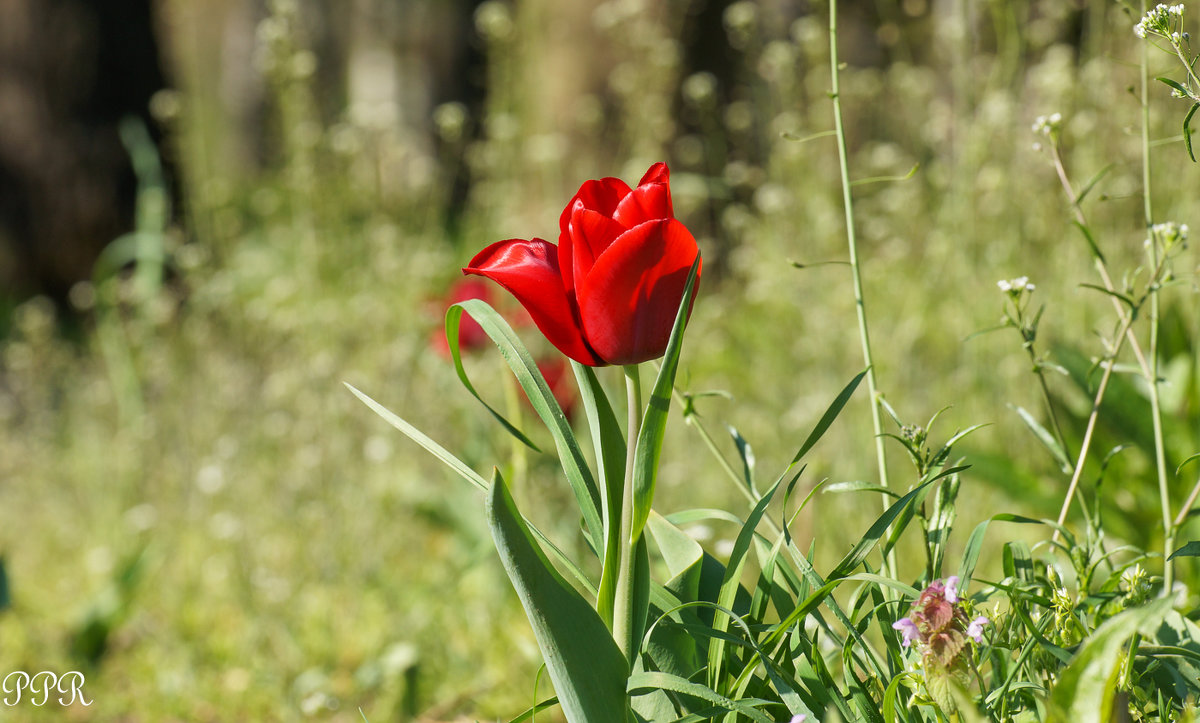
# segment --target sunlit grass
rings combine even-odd
[[[312,118],[310,74],[269,72],[281,150],[265,173],[250,176],[210,154],[208,142],[227,133],[204,61],[182,26],[173,28],[186,84],[174,126],[184,168],[183,230],[168,237],[171,279],[147,306],[105,298],[120,282],[79,290],[83,330],[67,335],[42,299],[19,306],[0,351],[0,544],[14,605],[0,614],[0,671],[82,668],[95,704],[81,719],[225,719],[367,718],[513,715],[533,702],[538,650],[492,551],[479,496],[362,408],[341,386],[348,381],[415,421],[480,471],[509,463],[510,445],[458,385],[451,365],[427,345],[442,324],[437,300],[476,248],[501,238],[555,234],[559,199],[585,179],[671,159],[678,215],[694,229],[708,260],[681,365],[680,384],[690,391],[725,390],[696,406],[715,431],[732,424],[752,445],[762,469],[781,468],[828,403],[862,367],[847,266],[830,106],[823,16],[804,17],[779,30],[739,2],[725,19],[745,62],[721,104],[661,49],[679,27],[644,9],[599,18],[623,60],[606,65],[617,101],[596,121],[597,96],[556,83],[562,98],[530,97],[544,59],[532,18],[483,27],[495,60],[488,117],[467,119],[486,135],[445,153],[464,162],[474,184],[465,208],[449,207],[444,167],[386,131],[345,120],[327,128]],[[1053,518],[1067,483],[1007,403],[1039,410],[1040,391],[1014,333],[974,334],[999,324],[1005,301],[994,282],[1028,274],[1047,308],[1038,342],[1057,356],[1098,354],[1092,330],[1107,323],[1108,299],[1079,285],[1095,282],[1089,252],[1031,124],[1039,114],[1064,113],[1064,161],[1078,185],[1110,165],[1088,204],[1091,225],[1114,269],[1140,262],[1143,238],[1137,104],[1125,90],[1137,82],[1138,45],[1117,5],[1074,11],[983,3],[969,31],[958,16],[909,18],[886,64],[851,42],[841,80],[852,177],[915,176],[855,186],[863,275],[882,394],[906,421],[925,420],[943,406],[942,431],[989,423],[962,445],[978,467],[964,474],[958,515],[971,523],[999,509]],[[1179,449],[1196,440],[1194,253],[1179,262],[1183,283],[1163,296],[1171,330],[1166,408]],[[696,449],[694,431],[678,423],[668,429],[657,508],[723,507],[742,512],[744,503]],[[876,479],[866,404],[852,406],[813,453],[803,483]],[[849,494],[819,496],[793,533],[824,562],[837,561],[874,516],[876,501]],[[1196,184],[1172,108],[1152,115],[1155,204],[1164,217],[1187,222]],[[547,531],[569,539],[576,521],[554,518],[569,494],[547,461],[534,458],[516,487]],[[1154,520],[1153,460],[1134,452],[1120,458],[1105,506]],[[92,667],[72,655],[72,638],[90,618],[108,631],[104,656]],[[1084,417],[1091,397],[1060,383],[1063,408]],[[576,110],[562,129],[538,115],[548,99]],[[502,380],[499,359],[485,354],[468,362],[481,379]],[[307,53],[284,23],[267,51]],[[114,585],[123,567],[140,554],[140,573],[124,598]],[[895,486],[915,481],[893,446]],[[737,533],[714,526],[706,547]],[[900,556],[900,568],[916,575],[922,562]],[[1128,529],[1148,546],[1161,532]],[[1184,563],[1179,577],[1195,580],[1195,565]]]

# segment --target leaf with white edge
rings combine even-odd
[[[572,723],[626,723],[628,701],[626,690],[629,666],[604,623],[588,602],[556,572],[524,523],[497,470],[488,495],[487,518],[501,561],[527,614],[565,716]]]

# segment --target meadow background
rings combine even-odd
[[[254,12],[234,1],[163,0],[156,10],[174,87],[152,101],[177,175],[170,193],[144,168],[137,243],[116,244],[63,311],[44,298],[13,299],[0,338],[0,540],[9,604],[0,614],[0,670],[84,669],[93,706],[68,711],[73,720],[482,720],[513,716],[533,702],[539,653],[484,526],[482,498],[355,400],[341,384],[347,381],[407,418],[484,473],[495,463],[513,471],[522,510],[560,540],[577,538],[569,494],[552,461],[518,450],[462,388],[436,343],[450,285],[477,249],[506,237],[556,237],[558,213],[582,180],[614,174],[634,183],[654,160],[670,162],[676,213],[696,234],[706,269],[682,356],[681,387],[728,394],[698,399],[697,409],[732,460],[731,425],[750,445],[763,478],[776,476],[835,395],[863,366],[854,317],[829,86],[827,14],[822,3],[741,1],[713,9],[701,1],[487,2],[468,9],[440,2],[350,3],[338,10],[291,0],[271,0]],[[877,180],[854,188],[866,300],[882,393],[905,422],[920,424],[946,406],[930,439],[987,422],[956,449],[966,459],[952,556],[976,521],[1001,510],[1054,518],[1068,481],[1009,405],[1045,413],[1017,332],[998,329],[1005,301],[995,281],[1029,275],[1044,313],[1038,347],[1077,377],[1051,375],[1053,393],[1073,431],[1089,411],[1087,367],[1111,325],[1111,301],[1080,284],[1096,282],[1090,256],[1033,120],[1062,112],[1064,162],[1077,189],[1106,168],[1083,208],[1116,277],[1140,264],[1143,242],[1138,39],[1131,31],[1141,9],[1110,1],[883,0],[843,9],[841,82],[852,178]],[[1109,465],[1099,497],[1112,533],[1149,549],[1162,543],[1152,455],[1141,387],[1119,377],[1096,449],[1130,446]],[[1164,291],[1163,390],[1171,470],[1200,447],[1195,253],[1178,261],[1179,284]],[[675,410],[664,451],[657,510],[718,506],[744,515],[746,504]],[[1178,133],[1184,107],[1162,85],[1151,92],[1152,186],[1156,220],[1193,221],[1198,176]],[[861,392],[812,454],[800,485],[875,479],[868,402]],[[819,569],[838,559],[878,514],[877,494],[821,494],[793,528],[803,548],[814,541]],[[452,37],[474,52],[462,98],[446,100],[438,51]],[[479,388],[500,405],[509,393],[499,355],[484,351],[467,360]],[[736,527],[692,529],[718,556]],[[890,448],[893,485],[914,480],[898,444]],[[56,720],[62,711],[24,707],[3,717]],[[1174,71],[1171,57],[1153,51],[1150,75]],[[917,578],[925,561],[902,552],[899,568]],[[985,550],[981,570],[998,568],[998,542]],[[1195,561],[1182,559],[1179,578],[1196,581]],[[1098,467],[1084,475],[1084,494],[1094,494]],[[1191,486],[1186,472],[1175,490],[1176,505]]]

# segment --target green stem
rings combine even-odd
[[[1122,327],[1116,336],[1112,353],[1102,364],[1104,371],[1095,396],[1075,466],[1064,501],[1056,522],[1061,527],[1064,523],[1077,488],[1088,455],[1100,408],[1128,328],[1132,318],[1131,315],[1121,320]],[[1056,530],[1051,540],[1057,540],[1060,533]]]
[[[1150,309],[1149,316],[1150,332],[1149,367],[1146,374],[1149,387],[1155,447],[1155,459],[1164,531],[1164,561],[1163,588],[1164,594],[1169,594],[1174,582],[1174,564],[1168,560],[1174,541],[1174,528],[1172,524],[1159,395],[1159,359],[1158,346],[1160,305],[1158,288],[1151,288],[1150,293]],[[1148,46],[1144,42],[1141,46],[1140,70],[1141,82],[1140,94],[1143,192],[1143,201],[1145,228],[1149,231],[1153,226],[1149,130],[1149,91]],[[1158,239],[1152,235],[1150,244],[1153,269],[1159,269],[1159,252]],[[1156,273],[1150,283],[1157,285],[1159,280]],[[1146,11],[1146,4],[1143,0],[1141,9],[1144,17]]]
[[[638,643],[632,639],[634,610],[633,601],[633,543],[632,539],[634,470],[637,442],[640,429],[642,407],[640,377],[637,365],[625,365],[623,369],[626,381],[628,418],[626,459],[620,523],[619,565],[615,590],[613,625],[613,637],[631,667]]]
[[[860,340],[866,367],[876,454],[881,487],[889,488],[886,461],[886,454],[878,392],[869,336],[858,253],[849,175],[846,142],[840,102],[839,67],[837,44],[837,0],[830,0],[829,32],[830,37],[831,93],[833,105],[847,237]],[[888,554],[886,566],[889,575],[895,576],[895,552]],[[881,494],[883,509],[887,509],[890,502],[889,495]]]

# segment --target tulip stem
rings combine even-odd
[[[625,365],[623,369],[626,381],[628,417],[625,472],[621,504],[619,565],[615,591],[613,625],[613,636],[631,668],[638,642],[633,640],[633,563],[634,547],[632,538],[634,469],[637,443],[640,430],[642,406],[640,376],[637,365]]]
[[[858,253],[849,174],[845,134],[840,103],[838,50],[837,45],[837,0],[830,0],[829,31],[830,35],[831,91],[841,179],[846,228],[859,333],[866,369],[866,378],[870,400],[876,455],[881,487],[889,488],[883,430],[880,409],[880,397],[877,386],[869,336]],[[887,556],[886,569],[891,576],[896,576],[894,551]],[[884,510],[888,508],[892,500],[886,493],[882,495]]]

